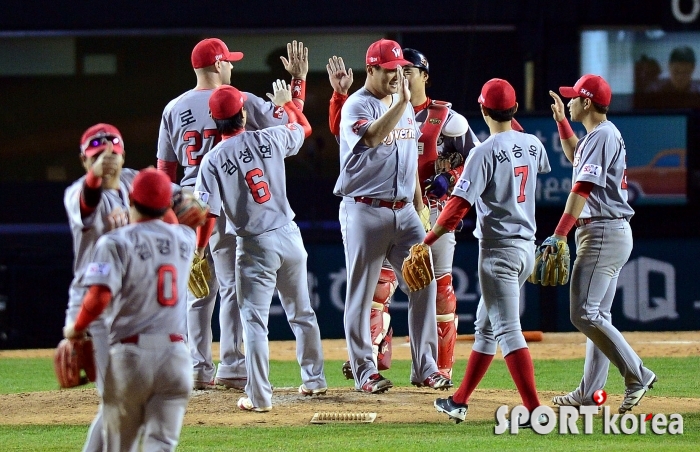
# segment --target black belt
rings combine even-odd
[[[623,220],[627,221],[625,217],[610,218],[604,217],[592,217],[590,218],[580,218],[576,221],[575,226],[579,227],[590,224],[590,223],[608,220]]]
[[[365,203],[374,207],[384,207],[389,208],[393,210],[398,210],[404,207],[408,203],[404,201],[386,201],[374,198],[366,197],[356,197],[353,199],[357,202]]]

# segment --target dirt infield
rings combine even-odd
[[[446,421],[446,417],[435,412],[431,405],[436,396],[447,393],[415,388],[394,388],[385,394],[368,395],[345,388],[330,388],[325,396],[309,398],[296,393],[296,388],[275,388],[272,411],[264,414],[243,412],[234,407],[241,393],[233,390],[218,389],[194,392],[185,419],[186,425],[268,426],[307,425],[314,413],[377,412],[377,423],[417,423]],[[94,389],[75,389],[71,390],[0,395],[0,424],[89,424],[95,414],[99,397]],[[649,333],[633,332],[624,335],[642,358],[700,356],[700,332],[679,332]],[[530,343],[531,355],[536,359],[567,359],[583,357],[585,352],[584,337],[577,333],[545,333],[543,341]],[[505,404],[513,406],[521,402],[515,390],[477,390],[470,400],[469,420],[492,419],[498,406]],[[651,392],[643,401],[644,412],[696,412],[700,404],[700,399],[656,397]],[[295,360],[295,346],[293,341],[271,342],[271,358],[278,360]],[[329,360],[343,360],[347,357],[344,340],[323,340],[325,358]],[[53,350],[30,350],[26,351],[0,351],[0,358],[47,357],[52,355]],[[395,338],[394,359],[410,359],[410,351],[404,338]],[[456,355],[462,359],[468,356],[472,343],[461,339],[456,346]],[[610,394],[607,404],[616,408],[622,400],[622,394]],[[544,403],[557,393],[544,391],[539,394]],[[214,356],[218,356],[218,344],[214,344]],[[326,373],[340,370],[327,368]],[[659,385],[665,384],[661,375]]]

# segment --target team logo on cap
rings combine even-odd
[[[394,47],[393,49],[392,47],[392,51],[397,59],[398,58],[399,58],[401,54],[401,49]]]
[[[584,88],[581,88],[580,91],[581,94],[585,96],[590,98],[594,97],[593,93],[592,93]]]
[[[369,59],[371,64],[372,63],[378,61],[378,58],[376,57],[370,57]]]

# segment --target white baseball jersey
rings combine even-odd
[[[209,110],[208,101],[213,90],[197,90],[193,89],[186,92],[169,102],[165,108],[162,116],[158,142],[157,158],[166,161],[177,161],[185,170],[181,185],[186,186],[194,185],[203,156],[208,152],[221,140]],[[247,97],[245,104],[247,115],[246,130],[256,130],[267,127],[286,124],[288,119],[284,109],[251,93],[244,93]]]
[[[613,123],[605,120],[578,142],[574,154],[572,184],[579,181],[592,182],[594,186],[581,213],[579,218],[624,218],[629,219],[634,215],[634,211],[627,202],[628,196],[626,174],[626,151],[624,142],[619,131]]]
[[[208,204],[211,212],[224,212],[236,235],[240,237],[256,235],[285,225],[293,221],[294,215],[286,196],[286,182],[284,158],[297,154],[304,141],[304,130],[297,124],[293,123],[255,131],[247,131],[222,141],[204,158],[195,187],[195,195]]]
[[[170,225],[158,219],[129,225],[115,230],[99,238],[94,253],[85,271],[84,281],[86,285],[103,285],[109,288],[113,296],[112,301],[105,311],[105,320],[110,331],[110,343],[114,344],[125,338],[138,334],[180,334],[186,337],[186,298],[189,274],[195,245],[195,232],[185,225]]]
[[[516,131],[510,131],[494,134],[473,149],[465,163],[463,172],[451,195],[461,197],[472,205],[476,205],[478,222],[473,235],[479,239],[494,239],[510,237],[517,237],[527,240],[533,240],[536,231],[535,216],[535,195],[537,174],[550,172],[551,168],[543,145],[536,136]]]
[[[81,218],[80,207],[80,196],[86,176],[81,177],[66,189],[64,195],[64,204],[73,240],[73,249],[74,255],[73,270],[74,276],[69,290],[70,296],[68,310],[68,318],[74,322],[80,307],[84,293],[84,286],[81,281],[85,269],[91,257],[94,246],[100,236],[104,234],[108,226],[107,217],[117,206],[128,213],[129,205],[129,193],[137,171],[123,167],[120,176],[119,190],[111,189],[102,190],[101,199],[94,212],[85,218]]]
[[[360,140],[375,119],[380,117],[388,110],[387,106],[363,87],[349,97],[341,109],[340,140],[340,174],[334,189],[334,195],[350,197],[366,196],[387,201],[412,201],[414,197],[418,160],[416,139],[420,134],[415,118],[413,107],[409,104],[398,123],[381,144],[374,148],[369,148]],[[399,97],[395,94],[394,101]]]

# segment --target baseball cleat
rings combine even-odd
[[[535,422],[541,425],[546,424],[549,422],[549,418],[544,414],[540,414]],[[532,420],[528,418],[528,421],[521,423],[518,424],[518,428],[521,429],[528,429],[532,428]],[[509,419],[507,422],[507,429],[510,429],[511,424]]]
[[[452,387],[453,383],[451,379],[441,372],[439,371],[435,372],[429,376],[422,382],[416,382],[412,381],[411,384],[417,387],[429,387],[433,389],[440,390],[446,390]]]
[[[238,400],[237,405],[239,409],[247,411],[260,412],[267,412],[271,411],[272,407],[271,406],[265,407],[255,407],[249,397],[242,397]]]
[[[208,381],[194,380],[193,383],[193,389],[196,390],[206,390],[213,389],[217,386],[216,385],[214,380]]]
[[[376,373],[369,377],[369,379],[362,386],[361,391],[373,394],[382,393],[393,387],[393,383],[389,380],[385,378],[378,373]]]
[[[625,389],[625,395],[623,401],[618,410],[618,414],[624,414],[635,406],[637,406],[643,397],[649,389],[653,388],[653,384],[657,382],[657,377],[652,371],[651,374],[646,380],[644,385],[635,389],[629,388]]]
[[[326,394],[328,388],[326,387],[314,389],[309,389],[303,384],[298,388],[299,393],[305,396],[309,396],[320,395]]]
[[[215,385],[222,386],[228,389],[233,389],[239,391],[244,391],[247,382],[247,378],[223,378],[217,377],[215,380]]]
[[[567,406],[578,407],[582,405],[582,403],[579,399],[577,395],[579,393],[578,389],[565,395],[559,396],[554,396],[552,399],[552,403],[559,406]]]
[[[468,404],[461,404],[454,402],[450,395],[447,399],[439,398],[435,400],[434,405],[438,413],[443,413],[447,414],[450,420],[454,420],[457,424],[465,420],[468,409]]]
[[[347,380],[352,380],[354,379],[354,377],[351,366],[349,361],[346,361],[343,365],[342,370],[343,374]]]

